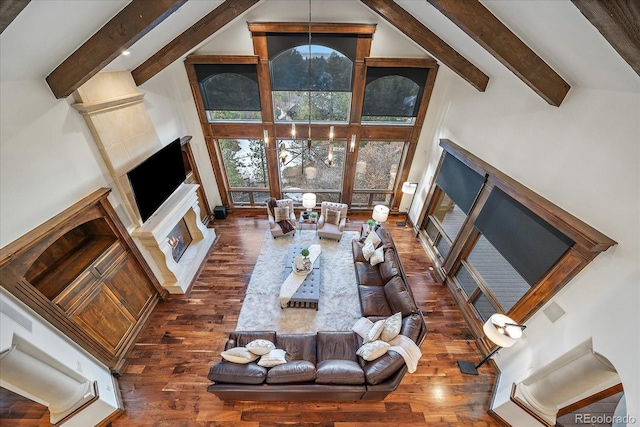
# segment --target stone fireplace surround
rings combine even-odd
[[[83,115],[98,148],[113,179],[114,185],[122,197],[123,205],[132,225],[130,231],[157,278],[169,292],[181,294],[187,291],[215,238],[215,231],[204,226],[199,218],[200,209],[195,184],[184,184],[170,196],[154,215],[145,222],[142,221],[126,174],[132,168],[160,149],[162,145],[143,102],[144,93],[138,90],[130,72],[109,72],[97,74],[73,93],[76,103],[72,105]],[[168,239],[169,232],[184,218],[193,240],[179,261],[174,261]]]

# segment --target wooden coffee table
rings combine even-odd
[[[314,262],[311,272],[307,274],[305,279],[287,304],[287,308],[313,308],[318,311],[319,294],[321,277],[321,254]],[[285,261],[285,268],[283,277],[283,281],[293,272],[292,265],[295,257],[301,256],[299,252],[303,249],[308,248],[308,244],[303,245],[299,244],[293,244],[289,246],[287,255]]]

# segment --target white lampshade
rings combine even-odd
[[[310,209],[314,208],[316,205],[316,195],[313,193],[304,193],[302,196],[302,203],[303,207]]]
[[[484,323],[483,330],[487,338],[500,347],[511,347],[517,340],[521,338],[523,334],[521,326],[516,326],[516,322],[504,314],[495,313]],[[509,324],[513,324],[515,326],[508,325]]]
[[[406,194],[414,194],[417,188],[418,184],[419,183],[405,182],[404,181],[401,191]]]
[[[389,212],[389,208],[387,206],[381,205],[377,205],[375,206],[374,207],[372,217],[375,221],[380,222],[384,222],[387,220]]]

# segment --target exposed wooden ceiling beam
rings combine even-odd
[[[0,4],[0,35],[9,25],[27,5],[31,0],[3,0]]]
[[[625,0],[609,0],[605,1],[595,0],[572,0],[573,3],[590,22],[604,37],[626,62],[640,75],[640,2]]]
[[[360,1],[384,18],[401,31],[407,36],[480,91],[484,91],[490,78],[474,65],[466,59],[409,13],[392,0],[362,0]]]
[[[68,97],[74,91],[101,70],[121,53],[132,45],[186,2],[188,0],[132,0],[131,2],[58,66],[46,79],[56,98]]]
[[[483,47],[551,105],[559,107],[571,86],[486,8],[477,0],[426,0],[431,4]]]
[[[137,85],[141,85],[176,60],[187,53],[214,33],[258,2],[260,0],[226,0],[226,1],[169,43],[147,60],[132,71],[133,78]]]

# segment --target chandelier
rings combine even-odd
[[[312,25],[311,0],[309,0],[308,36],[308,54],[307,58],[308,72],[308,86],[307,90],[308,96],[308,133],[306,142],[307,156],[314,157],[319,160],[327,166],[332,166],[334,157],[333,146],[334,126],[330,126],[329,139],[329,145],[327,157],[326,159],[312,147],[311,130],[311,100],[312,76],[311,72],[312,52]],[[288,160],[289,153],[286,148],[285,143],[280,143],[280,161],[284,165],[299,157],[304,155],[302,151],[296,147],[289,147],[293,154],[292,158]],[[292,122],[291,135],[295,146],[296,138],[296,125]]]

